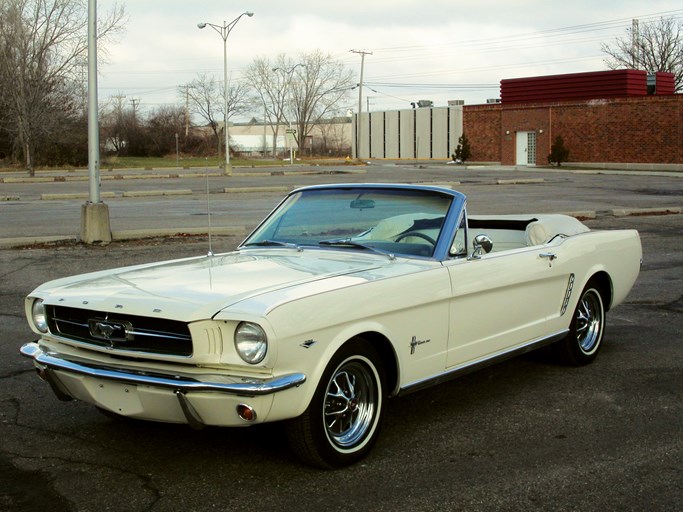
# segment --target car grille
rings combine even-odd
[[[179,321],[102,312],[98,311],[60,306],[46,306],[49,328],[51,333],[71,340],[112,349],[188,357],[192,355],[192,340],[187,323]]]

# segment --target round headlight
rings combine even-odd
[[[240,357],[246,362],[250,364],[259,364],[265,357],[267,350],[268,343],[266,334],[260,326],[254,323],[248,322],[241,322],[237,327],[235,334],[235,347]]]
[[[48,333],[48,327],[46,313],[44,304],[42,299],[35,299],[32,305],[32,318],[34,326],[42,333]]]

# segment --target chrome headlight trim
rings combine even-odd
[[[267,335],[261,326],[255,323],[249,322],[241,322],[237,327],[235,331],[234,340],[235,348],[239,356],[246,362],[250,364],[257,364],[263,361],[267,353],[268,345]]]
[[[33,324],[38,331],[42,333],[48,333],[48,326],[46,312],[44,304],[42,299],[37,299],[33,300],[31,307],[32,320]]]

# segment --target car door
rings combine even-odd
[[[569,275],[567,262],[563,262],[561,244],[554,247],[539,246],[488,253],[478,259],[464,258],[449,260],[445,264],[449,272],[452,294],[450,302],[449,339],[447,362],[449,368],[488,358],[537,339],[551,335],[548,320],[559,315],[566,294]]]

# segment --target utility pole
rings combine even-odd
[[[364,63],[365,55],[372,55],[372,52],[365,51],[361,50],[350,50],[350,52],[362,55],[361,56],[361,67],[360,71],[359,92],[358,111],[357,115],[356,132],[356,158],[360,158],[361,130],[362,97],[363,79]]]
[[[640,52],[639,29],[639,19],[632,19],[632,26],[631,32],[632,40],[631,42],[632,46],[632,69],[639,69],[640,61]]]
[[[185,138],[186,142],[189,134],[189,115],[190,117],[189,110],[189,85],[186,85],[185,88]]]
[[[137,117],[137,110],[139,103],[140,105],[140,100],[135,98],[131,98],[131,100],[133,111],[133,116],[135,120]]]

